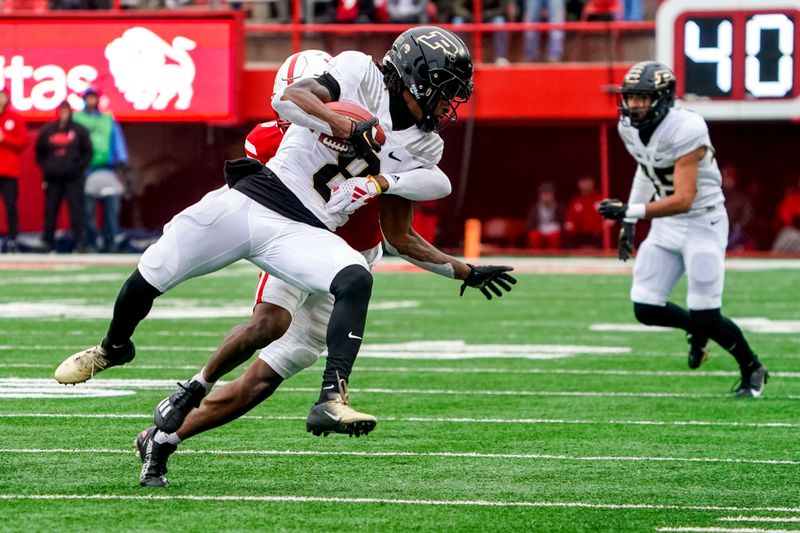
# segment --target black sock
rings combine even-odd
[[[760,362],[750,347],[739,327],[732,321],[721,314],[720,309],[712,309],[710,310],[691,310],[691,315],[694,326],[707,335],[735,358],[742,371],[750,371],[760,366]]]
[[[102,344],[112,358],[116,355],[123,355],[128,353],[132,347],[131,338],[139,322],[146,317],[152,307],[154,299],[162,294],[145,280],[137,268],[121,288],[115,303],[112,319],[107,334]]]
[[[634,302],[633,306],[636,319],[641,323],[647,325],[679,328],[690,332],[692,323],[689,311],[671,302],[667,302],[664,306],[638,303]]]
[[[340,379],[348,380],[353,365],[362,341],[372,286],[372,275],[360,265],[351,265],[341,270],[334,278],[329,291],[334,295],[335,300],[326,335],[328,353],[323,379],[323,389],[320,395],[320,402],[328,401],[328,392],[338,392],[337,372]]]

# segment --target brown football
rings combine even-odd
[[[357,121],[363,121],[374,117],[366,108],[350,102],[337,101],[324,104],[339,115],[346,116]],[[322,133],[319,137],[319,141],[328,148],[337,152],[346,152],[349,147],[347,141],[342,138],[329,135]],[[375,124],[372,133],[373,137],[378,144],[383,145],[386,139],[385,134],[379,122]]]

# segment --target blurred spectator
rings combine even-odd
[[[8,231],[6,245],[6,252],[17,252],[18,248],[16,240],[18,232],[18,211],[17,207],[18,191],[18,180],[20,173],[21,154],[27,143],[27,130],[25,122],[21,116],[11,109],[9,94],[4,90],[0,90],[0,190],[2,194],[6,210]]]
[[[565,0],[525,0],[523,22],[540,22],[545,20],[551,23],[565,23]],[[547,61],[556,62],[563,58],[564,48],[564,30],[551,30],[548,37]],[[540,44],[539,31],[526,31],[524,35],[524,41],[523,56],[526,61],[538,61],[540,57]]]
[[[429,21],[428,10],[429,4],[428,0],[388,0],[388,11],[390,22],[395,23],[421,24],[425,24]]]
[[[624,14],[624,6],[621,0],[587,0],[584,4],[581,14],[581,20],[586,21],[614,21],[623,18]]]
[[[387,4],[387,0],[336,0],[335,22],[340,23],[384,23],[389,21]],[[313,7],[314,2],[312,1],[307,3]]]
[[[753,205],[749,196],[738,186],[738,171],[734,166],[726,165],[721,170],[723,180],[722,185],[725,198],[725,205],[730,223],[728,250],[743,250],[749,243],[748,229],[754,213]]]
[[[83,94],[85,106],[82,111],[74,115],[73,120],[89,130],[93,151],[93,155],[88,171],[85,187],[85,202],[87,233],[86,242],[90,248],[96,248],[99,233],[95,217],[96,202],[102,203],[104,218],[103,241],[101,249],[108,252],[116,251],[118,246],[117,239],[119,232],[119,219],[122,197],[125,187],[118,176],[126,170],[128,154],[124,136],[120,126],[110,113],[101,112],[98,107],[100,95],[96,88],[90,87]]]
[[[796,215],[792,220],[792,224],[781,229],[776,238],[770,251],[778,253],[800,253],[800,215]]]
[[[584,4],[584,0],[566,0],[565,5],[566,15],[565,17],[567,21],[576,21],[581,20]]]
[[[779,220],[782,227],[788,227],[793,225],[793,221],[796,216],[800,215],[800,176],[795,187],[789,187],[783,199],[780,204],[778,211],[779,215]]]
[[[85,200],[84,189],[85,173],[92,158],[93,151],[88,130],[72,120],[72,110],[68,102],[65,101],[59,106],[57,120],[46,124],[40,129],[36,143],[35,152],[36,161],[42,170],[44,177],[43,187],[45,191],[45,211],[43,241],[48,252],[54,250],[56,224],[58,212],[63,199],[65,199],[69,210],[75,251],[81,252],[85,251]]]
[[[643,9],[642,0],[623,0],[623,19],[627,21],[642,21],[644,18],[644,11]]]
[[[557,202],[554,185],[550,182],[544,182],[538,187],[538,199],[531,207],[527,215],[528,247],[532,249],[539,249],[556,250],[562,248],[561,236],[563,217],[563,206]]]
[[[472,4],[471,0],[442,0],[437,2],[439,21],[443,23],[462,24],[473,21]],[[504,25],[508,21],[514,21],[517,17],[517,7],[516,0],[484,0],[483,5],[482,21],[500,26]],[[493,36],[493,46],[495,63],[504,66],[509,65],[509,33],[505,31],[494,31]]]
[[[565,246],[571,248],[579,248],[583,247],[594,248],[600,247],[602,243],[603,221],[597,210],[603,195],[595,190],[595,180],[589,176],[582,176],[577,180],[578,194],[569,203],[565,213],[564,236]]]

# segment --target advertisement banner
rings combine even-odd
[[[90,18],[73,16],[0,19],[0,88],[8,92],[13,107],[29,119],[51,120],[58,105],[66,99],[77,109],[82,109],[81,93],[90,85],[101,93],[101,107],[111,112],[121,121],[200,121],[233,122],[238,119],[235,97],[239,87],[242,67],[241,17],[237,13],[207,14],[203,17],[107,16]]]

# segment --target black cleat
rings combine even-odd
[[[356,411],[349,404],[349,394],[344,380],[339,378],[339,392],[336,397],[328,401],[315,404],[308,415],[306,425],[307,431],[316,436],[326,436],[331,433],[340,433],[358,437],[369,433],[377,426],[377,419],[372,415]]]
[[[765,366],[762,364],[751,371],[742,371],[742,376],[737,388],[734,393],[736,397],[760,397],[763,395],[764,387],[768,380],[769,374]]]
[[[153,426],[141,432],[135,440],[135,445],[142,463],[139,480],[141,486],[152,487],[160,487],[165,488],[171,485],[166,477],[167,469],[167,461],[170,455],[178,449],[176,445],[166,443],[162,444],[156,443],[153,438],[156,434],[157,428]]]
[[[697,334],[687,333],[687,342],[689,343],[690,347],[688,354],[688,365],[690,369],[697,369],[708,360],[709,353],[708,344],[709,339],[707,336]]]
[[[199,406],[202,400],[207,394],[204,386],[196,381],[190,381],[184,384],[178,383],[179,389],[168,397],[161,401],[155,409],[154,416],[154,421],[157,428],[169,434],[175,432],[181,425],[190,412]]]

